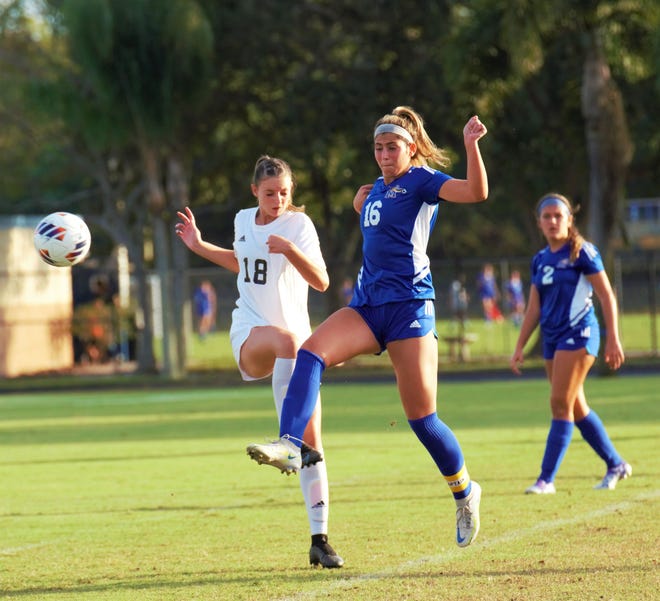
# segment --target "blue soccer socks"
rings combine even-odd
[[[437,413],[434,412],[422,418],[409,421],[410,426],[433,459],[450,487],[455,499],[466,498],[470,492],[471,485],[469,475],[465,467],[463,455],[459,442],[450,428],[438,418]]]
[[[623,463],[623,460],[614,447],[600,418],[592,409],[585,418],[575,423],[584,439],[607,464],[608,469],[614,468]]]
[[[325,368],[323,360],[317,355],[301,348],[297,354],[296,363],[283,404],[280,425],[280,436],[288,435],[295,444],[300,447],[305,429],[315,409],[319,394],[322,374]]]
[[[547,439],[545,451],[542,463],[542,470],[539,478],[548,483],[553,482],[558,469],[570,443],[574,426],[573,422],[569,421],[553,419]]]

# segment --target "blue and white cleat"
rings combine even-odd
[[[287,434],[278,440],[268,443],[262,444],[254,443],[249,445],[246,449],[248,455],[259,464],[267,464],[277,468],[283,473],[287,474],[296,473],[300,470],[302,465],[301,452],[300,448],[294,444]]]
[[[472,543],[476,538],[480,527],[480,518],[479,511],[481,495],[482,491],[480,486],[477,482],[471,481],[471,491],[468,497],[456,501],[457,505],[456,518],[456,539],[458,547],[465,547]]]
[[[632,468],[630,464],[624,462],[608,470],[602,481],[593,488],[595,489],[610,490],[614,490],[618,482],[631,476],[632,474]]]

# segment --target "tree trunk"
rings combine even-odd
[[[605,59],[599,33],[593,30],[587,33],[587,44],[583,74],[582,91],[582,110],[585,121],[586,142],[590,170],[589,179],[589,197],[587,211],[587,233],[590,240],[598,247],[607,263],[610,259],[610,242],[615,229],[621,221],[621,211],[627,168],[632,157],[632,147],[620,91],[611,76],[609,67]]]
[[[162,337],[161,342],[162,358],[161,373],[167,378],[179,378],[183,374],[179,371],[177,362],[173,361],[173,357],[178,355],[172,307],[172,284],[170,255],[171,247],[171,240],[164,216],[166,205],[165,196],[161,184],[157,150],[145,144],[141,145],[147,184],[147,200],[152,219],[155,266],[160,290],[160,316],[162,320]]]
[[[586,138],[590,172],[587,231],[588,237],[599,249],[607,271],[612,273],[614,261],[610,243],[615,230],[620,225],[627,168],[632,157],[632,147],[620,90],[612,77],[604,55],[599,32],[593,30],[587,33],[587,43],[582,86],[582,109],[585,120]],[[605,333],[605,325],[599,305],[597,315],[601,331]],[[599,359],[599,370],[603,373],[609,373],[608,367]]]
[[[190,297],[186,275],[188,264],[188,250],[173,232],[171,224],[169,224],[173,268],[172,277],[172,321],[177,345],[175,358],[177,372],[181,375],[185,374],[186,364],[186,333],[184,315],[190,304]],[[182,162],[177,155],[169,155],[167,166],[167,189],[169,204],[173,212],[182,210],[189,203],[189,189]]]
[[[137,370],[142,373],[156,373],[156,365],[153,347],[154,333],[152,318],[152,306],[144,260],[142,252],[136,253],[131,253],[129,248],[129,254],[134,267],[134,274],[136,279],[137,299],[137,306],[139,313],[135,316],[136,324],[136,350]]]

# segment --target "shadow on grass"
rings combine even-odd
[[[277,435],[277,424],[269,386],[244,386],[227,389],[199,389],[179,388],[136,391],[124,395],[111,391],[98,391],[91,395],[84,393],[40,393],[0,398],[0,445],[38,445],[84,443],[122,443],[127,442],[242,438],[246,443]],[[477,381],[446,383],[440,386],[438,394],[438,414],[454,429],[484,429],[547,428],[549,423],[548,388],[544,379],[517,381]],[[328,384],[322,388],[325,432],[352,434],[378,434],[384,436],[393,431],[409,431],[396,388],[393,384]],[[589,398],[608,426],[618,423],[652,422],[658,415],[657,390],[660,385],[660,377],[641,376],[634,378],[592,378],[587,384]]]
[[[257,593],[262,586],[271,591],[282,591],[281,595],[286,595],[285,591],[293,586],[299,591],[304,590],[301,585],[309,586],[313,579],[327,588],[326,593],[331,589],[339,590],[374,581],[415,580],[422,586],[425,580],[444,581],[449,588],[455,583],[478,579],[491,580],[503,580],[510,583],[519,583],[528,579],[535,583],[549,579],[565,578],[571,581],[587,580],[603,574],[635,583],[648,577],[648,570],[642,565],[625,565],[620,562],[588,567],[580,566],[564,568],[552,568],[539,561],[535,567],[515,570],[451,570],[443,569],[429,570],[427,566],[419,571],[355,572],[351,569],[325,570],[309,567],[266,568],[260,567],[258,573],[253,569],[232,569],[196,573],[184,572],[176,579],[172,578],[162,579],[158,573],[136,575],[128,580],[103,583],[83,582],[72,586],[30,587],[2,591],[14,598],[37,595],[44,599],[51,595],[72,594],[80,595],[124,591],[156,591],[160,589],[179,590],[184,596],[186,589],[202,587],[244,586]]]

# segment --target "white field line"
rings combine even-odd
[[[15,547],[11,547],[5,548],[0,549],[0,556],[5,556],[16,555],[22,552],[46,546],[52,543],[42,542]]]
[[[631,508],[635,503],[646,501],[652,501],[660,498],[660,489],[641,494],[626,501],[606,506],[593,511],[559,519],[541,522],[524,529],[510,531],[500,536],[482,541],[480,540],[474,545],[479,548],[491,548],[512,543],[539,533],[574,524],[599,518]],[[324,581],[318,590],[302,592],[291,597],[280,598],[272,601],[304,601],[316,599],[318,595],[323,595],[326,599],[328,591],[345,589],[361,582],[376,581],[392,577],[423,565],[438,565],[458,558],[467,551],[456,548],[441,554],[421,557],[378,572],[346,578],[330,582]]]

